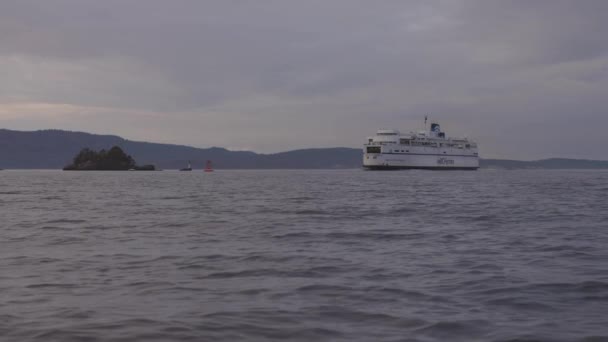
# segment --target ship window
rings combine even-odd
[[[409,150],[406,150],[406,152],[409,152]]]
[[[372,143],[373,141],[374,140],[370,138],[368,141],[370,142],[368,143]]]
[[[371,146],[367,147],[367,153],[381,153],[381,147],[377,146]]]
[[[400,139],[400,144],[405,145],[409,145],[410,143],[410,139]]]

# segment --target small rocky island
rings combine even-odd
[[[139,171],[154,171],[156,166],[152,165],[137,166],[133,158],[125,153],[120,147],[116,146],[107,151],[104,149],[98,152],[87,148],[81,150],[74,158],[72,164],[66,166],[63,170],[70,171],[126,171],[130,170]]]

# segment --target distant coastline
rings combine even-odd
[[[132,141],[116,136],[57,130],[46,130],[29,132],[0,129],[0,169],[62,169],[73,161],[74,156],[84,148],[95,150],[110,149],[115,145],[126,151],[142,165],[154,165],[160,169],[181,169],[191,161],[194,170],[202,170],[206,160],[212,160],[216,169],[348,169],[361,168],[362,160],[362,148],[322,148],[304,149],[272,154],[261,154],[244,151],[231,151],[224,148],[215,147],[203,149],[186,146]],[[492,159],[480,159],[481,169],[608,169],[608,161],[560,158],[552,158],[534,161],[527,161]]]

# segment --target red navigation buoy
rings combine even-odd
[[[212,172],[214,171],[212,166],[212,162],[209,160],[207,160],[205,170],[204,168],[204,172]]]

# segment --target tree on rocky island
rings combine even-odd
[[[138,167],[132,157],[124,152],[120,147],[115,146],[108,150],[102,149],[101,151],[97,152],[88,148],[82,149],[74,158],[72,163],[64,168],[64,170],[72,170],[91,171],[95,170],[114,171],[139,170],[154,170],[154,166],[149,165]]]

